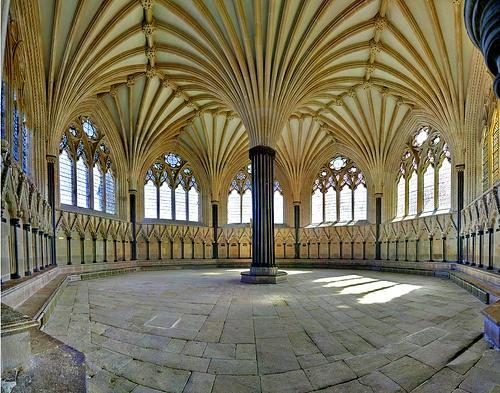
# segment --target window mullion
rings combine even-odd
[[[72,169],[72,205],[76,206],[77,204],[77,169],[76,160],[71,159],[73,171]]]
[[[322,193],[322,222],[325,222],[326,220],[326,208],[325,203],[326,205],[325,197],[325,193],[323,188]]]
[[[171,216],[174,221],[176,218],[176,213],[175,194],[175,182],[173,186],[173,187],[170,188],[171,200]]]
[[[94,209],[94,186],[93,182],[94,182],[93,168],[94,167],[89,165],[89,169],[88,174],[89,178],[88,179],[88,188],[87,192],[88,204],[90,209]]]
[[[351,188],[351,220],[349,221],[353,221],[354,219],[354,188],[349,187]]]
[[[160,197],[160,185],[156,185],[157,202],[156,205],[156,218],[159,219],[160,219],[161,202]]]
[[[189,196],[187,191],[185,191],[186,208],[186,221],[189,221]]]

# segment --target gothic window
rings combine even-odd
[[[116,183],[109,149],[103,140],[104,137],[90,119],[86,117],[80,117],[73,122],[63,134],[59,149],[59,187],[60,203],[64,205],[70,205],[116,215]]]
[[[22,126],[22,165],[21,165],[23,173],[29,173],[29,164],[31,148],[31,134],[26,123],[26,117],[24,114],[24,118]]]
[[[156,219],[163,219],[183,221],[191,221],[196,222],[200,221],[200,202],[199,187],[195,177],[193,171],[188,162],[176,154],[169,152],[156,160],[148,170],[145,177],[144,194],[144,208],[145,218]]]
[[[440,133],[427,126],[419,128],[410,140],[402,157],[399,173],[396,184],[396,217],[414,216],[422,213],[429,214],[445,212],[451,210],[451,156],[449,150]]]
[[[274,192],[273,196],[274,202],[274,223],[277,224],[283,224],[284,222],[284,215],[283,217],[284,209],[284,203],[283,192],[280,183],[276,180],[275,179],[274,186]]]
[[[5,80],[2,80],[1,91],[1,125],[0,123],[1,131],[1,138],[4,139],[6,138],[6,132],[5,134],[6,126],[6,96],[5,98],[6,92],[6,84]]]
[[[228,224],[250,223],[252,216],[252,201],[251,178],[251,166],[249,163],[246,167],[237,172],[230,185],[227,203],[227,220]],[[274,219],[274,224],[284,224],[284,200],[282,188],[278,180],[275,180],[273,189]]]
[[[313,224],[342,222],[343,223],[367,219],[367,191],[365,179],[363,174],[355,164],[348,158],[341,156],[337,156],[321,168],[313,184],[311,203],[311,221]]]
[[[20,154],[19,153],[19,145],[20,123],[20,114],[18,106],[19,104],[16,98],[16,95],[14,91],[13,115],[13,121],[12,126],[13,124],[12,143],[12,155],[15,161],[18,162]]]

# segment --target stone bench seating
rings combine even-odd
[[[492,283],[482,280],[471,275],[463,272],[454,271],[450,271],[450,279],[457,284],[470,292],[487,304],[494,303],[500,299],[500,288]]]
[[[487,341],[491,344],[498,350],[500,349],[500,299],[483,310],[483,315],[485,316],[484,323],[484,327],[485,337]]]

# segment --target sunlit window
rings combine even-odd
[[[439,201],[438,205],[440,210],[447,209],[451,209],[451,164],[448,159],[444,159],[438,172],[439,176]]]
[[[397,188],[397,217],[403,217],[405,214],[406,184],[404,177],[400,177]]]
[[[69,205],[73,205],[73,163],[67,151],[63,150],[59,157],[59,176],[60,198],[60,203]]]
[[[75,205],[81,208],[85,208],[116,215],[116,182],[112,170],[113,166],[109,149],[103,140],[103,136],[89,118],[83,117],[75,120],[63,134],[59,148],[59,180],[60,202],[65,205]]]
[[[412,217],[421,213],[439,213],[451,208],[451,155],[447,145],[440,133],[427,126],[418,129],[408,143],[401,159],[399,179],[397,185],[396,217],[401,218],[407,214]],[[419,199],[424,203],[419,207]]]
[[[175,153],[170,152],[155,160],[147,172],[144,181],[144,196],[145,218],[160,219],[169,219],[183,221],[191,221],[198,222],[200,219],[200,197],[198,185],[192,169],[188,162]]]
[[[172,191],[167,182],[164,182],[159,188],[159,199],[160,197],[159,203],[160,219],[172,219]],[[156,209],[156,197],[155,199],[155,211]],[[156,189],[155,192],[156,194]]]
[[[94,209],[99,211],[103,211],[104,191],[104,181],[103,176],[100,169],[98,165],[96,165],[93,172],[94,178]]]
[[[482,167],[483,165],[482,175],[483,191],[485,191],[500,180],[499,166],[500,158],[500,153],[499,149],[500,143],[500,112],[498,105],[488,122],[485,126],[483,135],[482,156]]]
[[[356,220],[367,220],[367,192],[365,179],[363,174],[355,164],[348,158],[341,156],[337,156],[321,168],[313,184],[311,200],[311,223],[316,224],[326,222],[331,223],[340,222],[344,223]]]
[[[85,162],[85,158],[82,156],[80,156],[77,161],[76,167],[77,175],[77,207],[88,208],[89,206],[88,200],[89,180],[89,171]]]
[[[284,222],[284,203],[282,191],[280,183],[276,180],[274,183],[274,223],[277,224],[283,224]]]
[[[157,218],[157,189],[155,185],[152,180],[148,180],[144,186],[145,214],[145,218]]]
[[[356,187],[354,191],[354,206],[357,206],[354,210],[354,220],[367,220],[367,190],[365,185],[361,184]]]
[[[417,213],[418,183],[418,175],[414,172],[413,172],[409,180],[408,203],[408,214],[413,215]]]
[[[251,222],[252,218],[252,193],[251,184],[252,178],[251,169],[251,165],[249,164],[237,172],[230,184],[228,193],[227,206],[227,220],[228,224],[246,224]],[[279,182],[276,179],[273,184],[273,192],[274,224],[280,224],[284,223],[284,202],[283,191]]]
[[[424,181],[423,188],[423,204],[424,202],[423,211],[425,212],[429,212],[434,210],[434,181],[435,183],[434,174],[434,168],[430,164],[424,173],[423,180]]]

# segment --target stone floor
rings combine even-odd
[[[471,295],[448,280],[421,276],[350,270],[289,270],[288,281],[277,285],[257,286],[239,283],[239,270],[230,269],[145,272],[75,283],[66,287],[45,331],[85,353],[89,377],[89,391],[148,393],[160,392],[332,392],[446,392],[465,393],[498,392],[500,381],[500,353],[487,347],[481,337],[482,319],[480,312],[484,305]]]

